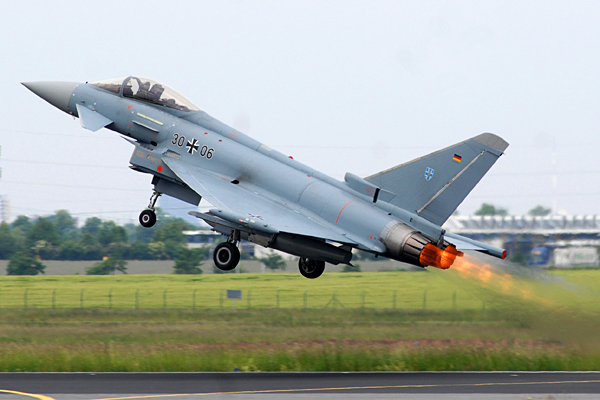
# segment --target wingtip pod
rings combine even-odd
[[[448,269],[453,264],[457,257],[461,257],[465,254],[459,251],[452,245],[447,246],[444,250],[431,243],[430,243],[425,246],[420,255],[419,262],[424,267],[430,266],[442,269]]]

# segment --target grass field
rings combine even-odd
[[[599,317],[600,271],[555,271],[549,274],[530,274],[526,271],[506,272],[487,265],[466,263],[448,271],[327,274],[312,282],[296,274],[239,274],[192,276],[161,275],[111,276],[0,277],[0,371],[231,371],[235,370],[294,371],[461,370],[600,370]],[[242,289],[243,297],[232,310],[232,302],[222,296],[225,289]]]
[[[187,275],[147,275],[0,277],[0,308],[112,308],[116,309],[179,308],[201,309],[232,308],[235,304],[226,298],[226,289],[242,290],[242,299],[236,302],[235,307],[239,309],[286,308],[323,308],[328,304],[333,308],[436,309],[440,310],[457,308],[468,310],[482,309],[483,303],[474,293],[469,292],[439,276],[426,272],[349,273],[328,273],[316,280],[308,280],[297,273],[285,274]]]

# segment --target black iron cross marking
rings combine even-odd
[[[187,150],[188,153],[190,154],[194,154],[194,151],[198,151],[199,146],[198,142],[194,137],[193,141],[188,141],[187,145],[186,145],[188,149]]]

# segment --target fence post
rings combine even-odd
[[[165,289],[163,293],[163,308],[167,308],[167,290]]]
[[[193,301],[192,308],[195,309],[196,309],[196,295],[197,289],[194,289],[193,294]]]
[[[135,308],[136,310],[139,309],[139,289],[136,289],[135,298]]]
[[[52,309],[55,309],[56,307],[56,293],[57,289],[55,289],[57,288],[53,289],[52,296]]]
[[[24,308],[27,309],[28,307],[28,290],[30,289],[26,288],[24,294]]]
[[[427,294],[427,290],[425,290],[423,296],[423,310],[426,310]]]
[[[109,291],[108,295],[109,305],[109,309],[112,309],[112,289],[113,291],[112,287]]]
[[[457,309],[457,294],[456,290],[454,290],[453,295],[452,301],[453,305],[453,309],[456,313]]]
[[[304,302],[303,306],[305,312],[307,309],[307,290],[305,290],[303,296],[303,304]]]
[[[251,309],[251,290],[248,290],[247,297],[247,309]]]
[[[81,289],[80,296],[80,308],[83,309],[84,307],[84,289]]]
[[[328,308],[330,304],[331,306],[332,304],[332,308],[335,310],[337,306],[338,305],[344,308],[343,304],[337,299],[337,291],[333,291],[333,295],[330,301],[326,304],[324,308]]]
[[[280,291],[282,290],[277,290],[276,299],[276,308],[279,308],[280,304]]]
[[[363,291],[361,296],[362,300],[361,309],[364,310],[365,308],[365,303],[366,291]]]
[[[395,311],[396,307],[397,293],[396,289],[393,293],[393,308]]]

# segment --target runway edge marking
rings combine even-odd
[[[21,395],[36,398],[40,400],[55,400],[54,398],[47,396],[38,394],[34,394],[16,391],[10,390],[1,390],[0,388],[0,393],[4,393]]]
[[[410,388],[456,387],[494,386],[538,385],[543,385],[577,383],[600,383],[600,380],[568,381],[532,382],[500,382],[464,384],[435,384],[413,385],[393,385],[371,386],[345,387],[319,388],[283,389],[271,389],[247,391],[214,392],[177,394],[149,395],[120,397],[91,399],[88,400],[117,400],[140,399],[186,396],[204,396],[220,394],[248,394],[271,393],[301,392],[318,391],[354,390],[375,389]]]

